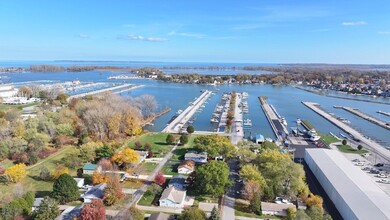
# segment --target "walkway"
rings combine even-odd
[[[364,113],[356,109],[348,107],[342,107],[342,109],[358,116],[364,119],[373,123],[386,129],[390,130],[390,124],[386,122],[380,120]]]
[[[243,118],[242,111],[239,107],[239,105],[241,102],[242,97],[241,93],[236,93],[235,103],[234,114],[234,120],[232,124],[231,131],[231,142],[236,145],[238,142],[242,141],[244,137],[243,124]]]
[[[80,98],[89,95],[94,95],[105,92],[110,91],[117,90],[121,90],[113,93],[120,93],[120,92],[132,90],[143,87],[145,85],[141,85],[135,86],[132,84],[124,84],[122,85],[121,85],[113,87],[101,89],[88,92],[78,94],[68,97],[67,101],[68,101],[74,98]]]
[[[200,97],[198,98],[177,117],[165,128],[164,128],[162,132],[173,133],[180,133],[181,128],[187,123],[196,112],[205,102],[211,94],[212,92],[207,90],[206,91],[202,93]]]
[[[367,149],[381,157],[387,161],[390,161],[390,151],[381,145],[367,138],[355,129],[340,121],[325,111],[318,107],[319,105],[320,104],[309,102],[302,102],[303,104],[309,108],[329,121],[347,133],[352,135],[354,138],[358,139],[363,143],[365,144],[365,149]]]

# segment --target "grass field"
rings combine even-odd
[[[332,143],[339,142],[341,141],[336,138],[330,135],[326,134],[320,134],[321,137],[324,142],[328,144],[328,145]]]
[[[147,206],[151,206],[154,200],[156,195],[152,194],[148,196],[145,195],[145,192],[144,194],[141,198],[138,203],[138,205]]]
[[[151,143],[151,148],[153,152],[153,157],[163,157],[170,150],[171,146],[167,145],[166,142],[167,133],[146,133],[148,134],[141,135],[141,136],[130,141],[128,144],[129,147],[134,148],[135,144],[138,140],[143,146],[147,143]]]
[[[141,174],[151,174],[158,165],[158,163],[154,163],[146,162],[141,165],[142,167],[139,169],[141,170]]]
[[[14,108],[21,110],[25,107],[34,106],[34,105],[38,105],[40,103],[29,103],[31,104],[19,105],[10,105],[0,104],[0,110],[4,111],[9,109]]]
[[[241,203],[236,202],[235,205],[235,215],[237,216],[241,216],[251,218],[268,219],[280,219],[280,218],[276,216],[264,215],[258,215],[254,213],[249,213],[248,211],[249,209],[247,204]]]
[[[350,147],[352,146],[346,145],[339,145],[338,147],[339,151],[343,152],[344,153],[348,153],[361,154],[368,153],[368,151],[364,149],[360,150]]]

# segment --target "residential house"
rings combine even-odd
[[[279,204],[275,203],[263,202],[261,202],[261,206],[262,214],[265,215],[285,216],[287,216],[287,209],[290,208],[295,208],[295,205],[291,204],[287,204],[283,203]]]
[[[87,163],[85,165],[84,163],[83,170],[83,174],[85,174],[92,175],[95,171],[100,173],[101,171],[101,167],[95,164]]]
[[[84,178],[73,178],[76,182],[78,187],[81,188],[84,186]]]
[[[84,205],[80,205],[75,207],[73,206],[69,207],[64,210],[55,220],[73,220],[77,218],[80,214],[81,213],[81,209],[83,206]]]
[[[164,190],[159,200],[159,203],[160,207],[180,208],[182,208],[184,207],[184,203],[186,196],[186,191],[178,189],[173,186],[170,186]]]
[[[207,154],[208,153],[204,152],[199,153],[192,151],[185,154],[185,160],[192,160],[197,163],[207,163]]]
[[[101,183],[103,184],[96,185],[91,188],[83,194],[80,196],[84,203],[91,203],[93,199],[102,199],[104,195],[104,189],[105,189],[107,185],[106,183]]]
[[[150,220],[168,220],[172,219],[170,215],[165,213],[159,212],[157,213],[155,213],[151,214],[149,218],[147,219]]]
[[[173,186],[178,189],[184,190],[185,189],[187,185],[186,183],[187,177],[182,175],[176,175],[172,177],[168,184],[168,186]]]
[[[134,151],[140,155],[138,163],[142,163],[148,156],[148,151]]]
[[[194,172],[195,168],[195,162],[192,160],[186,160],[178,166],[178,173],[181,174],[189,174],[193,172]]]

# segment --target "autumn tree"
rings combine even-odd
[[[53,186],[52,197],[56,199],[62,204],[72,201],[76,200],[79,198],[79,194],[77,184],[75,180],[68,174],[63,174],[59,176],[59,178],[54,182]]]
[[[136,98],[135,101],[135,102],[137,106],[140,110],[145,118],[150,117],[157,108],[158,107],[157,102],[154,97],[155,96],[147,95],[141,95],[141,96]]]
[[[92,176],[92,184],[95,185],[103,183],[107,183],[109,179],[109,176],[105,174],[97,172],[94,172]]]
[[[109,175],[109,177],[106,188],[104,190],[104,204],[108,206],[114,205],[115,204],[121,200],[124,196],[123,192],[122,191],[122,187],[119,181],[119,177],[116,175]]]
[[[168,134],[166,138],[166,142],[168,145],[172,145],[175,141],[175,137],[171,134]]]
[[[165,178],[163,173],[160,171],[159,171],[155,177],[154,182],[159,185],[161,186],[166,182],[166,178]]]
[[[132,149],[127,147],[128,148],[118,151],[115,152],[111,159],[112,161],[117,163],[120,166],[125,166],[133,163],[137,163],[139,161],[140,155]]]
[[[261,196],[263,194],[263,190],[261,186],[257,181],[253,180],[247,180],[249,181],[245,181],[244,186],[242,190],[242,195],[244,199],[249,200],[249,201],[253,199],[255,195],[255,193],[260,193]]]
[[[105,220],[106,218],[106,212],[105,207],[101,199],[93,199],[91,203],[89,204],[84,205],[81,210],[79,217],[76,219],[81,220]]]
[[[58,167],[54,170],[52,178],[54,179],[58,179],[62,174],[68,174],[69,172],[68,168],[67,167],[63,167],[62,166]]]
[[[54,199],[47,196],[46,196],[41,203],[33,215],[34,219],[39,220],[50,220],[54,219],[61,214],[59,209],[58,202]]]
[[[7,175],[10,181],[15,183],[20,181],[26,177],[27,173],[26,169],[26,165],[21,163],[19,163],[9,168],[5,171],[5,175]]]
[[[244,165],[239,172],[240,178],[245,181],[253,180],[257,182],[258,182],[261,187],[264,187],[266,184],[264,177],[261,174],[256,165],[248,164],[246,165]]]
[[[195,145],[194,148],[200,151],[205,151],[207,152],[209,156],[214,158],[218,156],[222,156],[226,158],[230,158],[236,155],[237,150],[235,146],[232,144],[228,138],[224,136],[214,135],[207,135],[202,136],[198,136],[194,141]]]
[[[308,207],[315,207],[313,206],[321,208],[323,207],[323,200],[319,195],[315,195],[311,193],[310,193],[307,198],[304,198],[304,202],[306,203]]]
[[[185,208],[183,213],[178,217],[178,220],[196,220],[206,220],[206,214],[201,209],[194,207],[187,207],[189,208]]]
[[[231,181],[229,179],[229,168],[226,162],[220,161],[211,161],[210,163],[202,165],[196,170],[195,177],[194,186],[198,193],[203,194],[210,194],[214,196],[220,196],[225,192],[225,188],[231,185]]]
[[[48,181],[51,180],[52,176],[50,172],[47,167],[43,167],[40,169],[40,173],[39,175],[40,179],[44,181]]]

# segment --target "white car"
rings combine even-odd
[[[364,163],[363,162],[359,162],[354,165],[358,166],[364,166]]]
[[[377,174],[376,177],[381,178],[387,178],[387,175],[383,174]]]
[[[386,179],[382,179],[378,181],[381,183],[384,183],[389,184],[390,182],[390,180]]]

